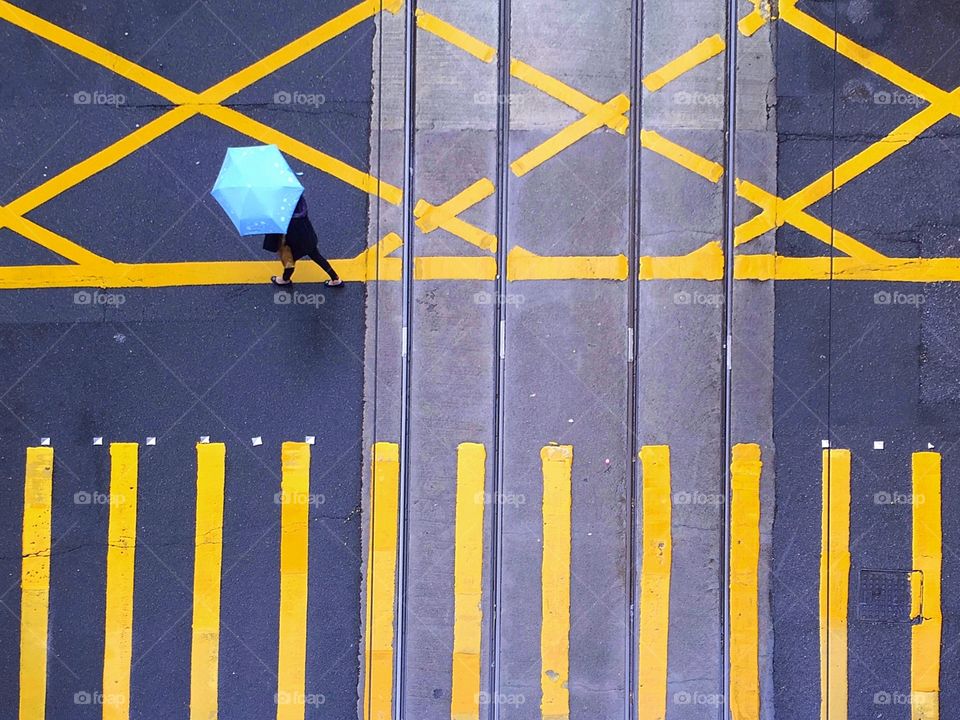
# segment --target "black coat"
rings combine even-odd
[[[292,252],[293,259],[297,260],[317,250],[318,246],[318,240],[317,235],[308,216],[304,215],[303,217],[295,217],[291,219],[286,235],[285,243],[289,246]],[[264,237],[263,248],[270,252],[278,252],[284,234],[266,234]]]

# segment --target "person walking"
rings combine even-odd
[[[328,260],[319,252],[317,235],[308,216],[307,202],[302,195],[295,208],[286,234],[273,233],[264,235],[263,249],[278,253],[283,269],[282,277],[272,276],[271,281],[274,285],[283,286],[291,285],[296,262],[303,257],[308,257],[318,264],[330,277],[324,284],[330,287],[338,287],[344,284]]]

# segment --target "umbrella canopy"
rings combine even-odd
[[[276,146],[272,145],[228,148],[222,167],[211,193],[227,214],[241,235],[252,235],[286,232],[295,206],[303,191],[303,187]]]

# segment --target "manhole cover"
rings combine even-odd
[[[861,570],[859,576],[858,616],[861,620],[884,622],[911,623],[911,571],[869,570]]]

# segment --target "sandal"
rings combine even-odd
[[[277,286],[283,287],[293,285],[292,280],[283,280],[277,276],[271,276],[271,283]]]
[[[344,283],[342,279],[338,278],[335,280],[331,279],[326,281],[325,284],[328,287],[341,287]]]

